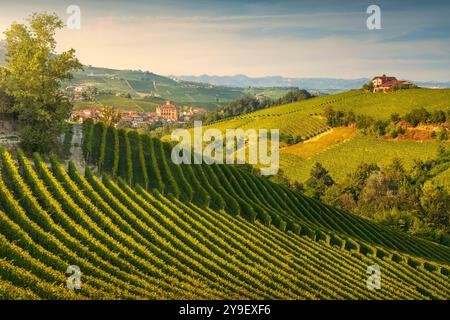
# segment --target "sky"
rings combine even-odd
[[[57,33],[58,51],[75,48],[78,57],[83,64],[113,68],[147,70],[164,75],[225,75],[244,74],[250,76],[267,76],[352,78],[371,77],[378,74],[391,74],[403,79],[427,81],[450,81],[450,1],[382,0],[274,0],[270,1],[242,0],[160,0],[150,1],[138,0],[118,1],[50,0],[44,1],[26,0],[0,1],[0,30],[5,31],[13,21],[23,23],[32,12],[55,12],[66,22],[69,16],[66,11],[69,5],[77,5],[81,11],[80,29],[65,28]],[[381,30],[368,30],[366,22],[370,15],[366,11],[369,5],[378,5],[381,10]]]

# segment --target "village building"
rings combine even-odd
[[[94,119],[98,117],[99,113],[99,111],[97,109],[93,108],[88,108],[86,109],[76,110],[72,111],[70,117],[69,116],[69,121],[76,121],[82,123],[84,119]]]
[[[392,91],[396,87],[400,87],[407,88],[413,86],[413,83],[410,82],[405,80],[399,80],[398,81],[396,77],[383,75],[381,76],[377,76],[372,79],[373,88],[373,92],[383,91],[386,92]]]
[[[156,108],[156,112],[157,116],[167,121],[178,121],[180,112],[179,113],[179,108],[174,104],[173,104],[169,101],[167,101],[165,105],[158,105]]]

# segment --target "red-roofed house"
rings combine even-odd
[[[398,86],[401,87],[409,87],[413,85],[411,82],[404,80],[398,80],[394,77],[383,75],[381,76],[377,76],[372,79],[373,88],[373,92],[382,91],[386,92],[388,91],[392,91],[394,87]]]

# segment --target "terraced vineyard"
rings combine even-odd
[[[430,248],[443,263],[427,262],[397,254],[390,254],[387,250],[368,253],[354,241],[318,233],[313,238],[279,230],[257,221],[251,222],[238,215],[232,215],[155,191],[151,193],[138,186],[133,189],[120,178],[116,182],[106,177],[101,180],[88,169],[83,177],[70,162],[68,172],[52,157],[50,169],[36,154],[33,165],[20,153],[17,164],[4,149],[1,153],[0,206],[0,244],[2,257],[0,261],[0,298],[93,299],[143,299],[220,299],[250,298],[301,299],[408,299],[448,298],[450,294],[448,252],[440,247]],[[82,285],[80,290],[69,290],[65,288],[66,277],[64,273],[69,265],[78,265],[82,271]],[[367,290],[367,265],[379,265],[383,273],[381,290]],[[314,215],[314,219],[336,223],[342,216],[332,222],[324,206],[323,211]],[[322,206],[302,198],[305,206]],[[311,226],[313,220],[305,219]],[[256,183],[258,179],[247,178]],[[353,249],[344,249],[351,244]]]

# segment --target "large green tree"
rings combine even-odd
[[[0,69],[0,89],[12,98],[12,102],[4,111],[12,114],[20,123],[22,140],[24,148],[31,151],[49,152],[56,144],[58,136],[64,131],[65,121],[69,115],[72,105],[68,98],[61,91],[61,82],[73,78],[72,72],[83,67],[75,56],[74,48],[57,55],[56,48],[55,32],[64,26],[62,21],[56,14],[34,13],[28,20],[28,24],[13,23],[5,33],[7,45],[7,66]]]

